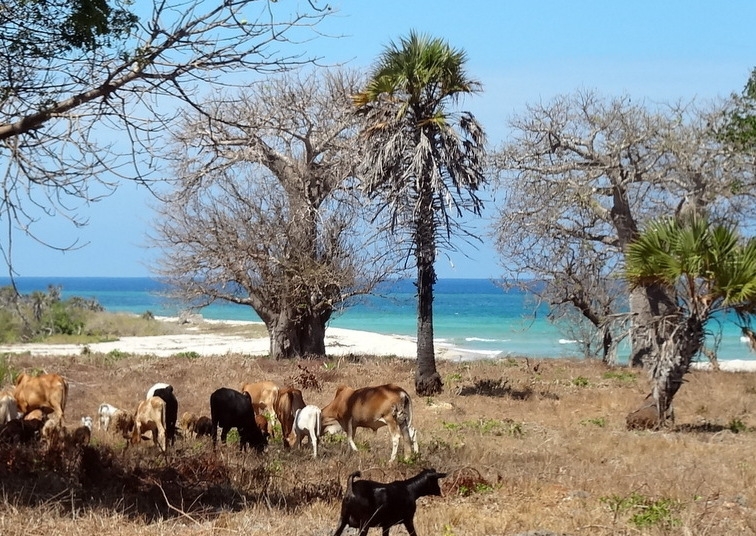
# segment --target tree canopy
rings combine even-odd
[[[203,107],[212,110],[211,119],[200,113],[187,114],[182,131],[176,135],[174,152],[176,188],[159,208],[155,224],[157,244],[164,250],[161,273],[172,283],[178,296],[198,306],[219,300],[251,306],[268,327],[272,357],[279,358],[325,354],[324,340],[326,323],[354,297],[368,292],[393,272],[397,260],[389,243],[378,241],[378,235],[368,222],[366,200],[357,195],[355,169],[361,158],[361,144],[357,141],[358,123],[351,107],[350,95],[357,91],[359,76],[346,72],[293,73],[259,82],[236,94],[217,97]]]
[[[287,43],[287,36],[294,31],[299,37],[326,14],[310,3],[301,13],[287,3],[248,0],[212,1],[155,1],[147,5],[105,0],[78,0],[71,2],[29,0],[4,3],[0,11],[2,85],[0,89],[0,154],[4,162],[0,203],[0,221],[7,227],[6,237],[16,230],[45,241],[33,231],[37,219],[51,215],[67,217],[75,226],[86,224],[86,212],[79,212],[82,206],[112,192],[120,179],[134,180],[147,184],[158,176],[154,149],[162,145],[161,137],[170,132],[182,105],[202,109],[203,95],[215,87],[244,84],[257,73],[269,73],[310,60],[300,49]],[[13,273],[10,242],[3,240],[0,249]],[[63,248],[70,247],[72,243],[54,245]]]
[[[540,297],[551,306],[554,320],[568,316],[574,326],[579,319],[585,331],[573,338],[595,343],[585,351],[593,355],[602,352],[606,359],[613,360],[617,341],[628,326],[610,322],[628,310],[636,314],[633,332],[633,363],[640,364],[650,349],[639,321],[674,309],[674,303],[662,287],[654,286],[633,292],[623,292],[620,271],[627,248],[647,222],[667,215],[707,214],[715,221],[747,222],[756,212],[753,168],[747,156],[731,150],[717,135],[722,128],[725,106],[721,103],[705,109],[689,104],[655,105],[633,101],[628,97],[604,98],[588,90],[530,106],[510,123],[514,133],[495,155],[494,164],[505,193],[496,228],[496,243],[508,277],[532,277],[545,282]]]

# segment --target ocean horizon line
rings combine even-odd
[[[502,279],[453,277],[440,278],[434,288],[434,340],[451,347],[493,357],[521,356],[554,358],[567,357],[584,357],[583,346],[578,342],[586,336],[548,322],[548,308],[543,304],[534,308],[533,294],[517,288],[508,289],[501,286]],[[186,312],[195,312],[210,320],[247,321],[262,321],[250,306],[219,301],[203,308],[193,308],[188,304],[168,298],[164,281],[152,276],[20,276],[15,278],[16,287],[23,294],[47,290],[50,285],[62,285],[62,298],[78,297],[95,299],[107,312],[143,314],[148,312],[156,316],[179,317]],[[350,302],[329,320],[328,326],[401,337],[415,337],[417,329],[417,307],[415,279],[398,278],[386,282],[381,291]],[[741,338],[741,331],[733,324],[722,319],[722,341],[717,351],[719,360],[747,359],[756,361],[756,355]],[[0,285],[10,280],[0,276]]]

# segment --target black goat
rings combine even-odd
[[[416,510],[416,502],[419,497],[434,495],[440,496],[441,492],[438,481],[446,476],[446,473],[439,473],[432,469],[426,469],[414,477],[406,480],[383,483],[367,480],[353,481],[361,475],[359,471],[352,473],[347,480],[346,492],[342,502],[340,522],[333,536],[340,536],[347,525],[359,529],[359,536],[366,536],[370,527],[381,527],[383,536],[388,536],[390,527],[402,522],[410,536],[416,536],[413,520]]]

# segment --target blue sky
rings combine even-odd
[[[704,101],[741,91],[756,61],[756,41],[753,37],[756,5],[752,0],[718,2],[691,0],[613,2],[609,1],[402,0],[360,1],[339,0],[330,3],[337,12],[318,27],[324,35],[301,45],[306,53],[322,57],[322,62],[368,68],[386,44],[414,30],[447,39],[451,45],[468,52],[468,73],[483,83],[483,93],[464,100],[463,107],[472,111],[485,128],[493,148],[505,139],[507,117],[523,112],[526,103],[551,100],[554,96],[589,88],[607,96],[628,95],[635,100],[659,102],[696,98]],[[64,220],[48,219],[37,224],[37,234],[54,241],[77,238],[83,247],[66,253],[50,250],[18,233],[14,238],[14,267],[20,276],[150,276],[157,252],[145,246],[152,216],[150,195],[133,184],[123,184],[114,195],[84,209],[90,225],[74,231]],[[485,234],[495,214],[495,202],[490,202],[478,227],[485,241],[477,250],[466,246],[461,253],[439,258],[437,269],[439,277],[495,278],[502,273],[490,239]]]

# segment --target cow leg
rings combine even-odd
[[[353,451],[359,451],[354,441],[354,429],[353,424],[350,420],[347,424],[347,431],[346,429],[347,436],[347,440],[350,447]]]
[[[397,434],[392,434],[391,440],[392,442],[392,451],[391,456],[389,461],[392,462],[395,460],[398,453],[398,449],[400,441],[400,434],[396,433]]]
[[[317,434],[312,428],[309,432],[310,441],[312,445],[313,451],[313,457],[317,459],[318,442],[318,438]]]
[[[398,426],[394,421],[388,420],[387,424],[389,432],[391,437],[392,447],[392,452],[390,457],[389,462],[393,462],[395,460],[398,453],[398,449],[401,438],[401,433]]]
[[[132,435],[131,442],[133,444],[137,444],[140,442],[141,438],[141,427],[139,423],[140,422],[136,422],[134,428]]]
[[[158,436],[156,442],[161,450],[161,451],[166,452],[166,433],[164,429],[158,429],[153,433],[153,437]]]
[[[413,520],[405,520],[404,525],[409,535],[410,536],[417,536],[413,522]],[[384,536],[387,536],[388,532],[388,528],[385,528]]]
[[[224,445],[226,443],[227,435],[230,430],[230,428],[227,428],[222,426],[221,429],[221,441]]]
[[[412,447],[413,452],[418,453],[419,449],[417,439],[417,432],[415,428],[410,426],[408,428],[408,436],[409,436]]]
[[[404,443],[404,448],[406,453],[407,445],[411,445],[412,451],[418,454],[419,450],[416,435],[416,431],[413,427],[409,426],[405,424],[401,425],[400,426],[401,435]]]
[[[342,519],[339,525],[333,535],[334,536],[340,536],[347,525],[347,521],[344,519]]]

